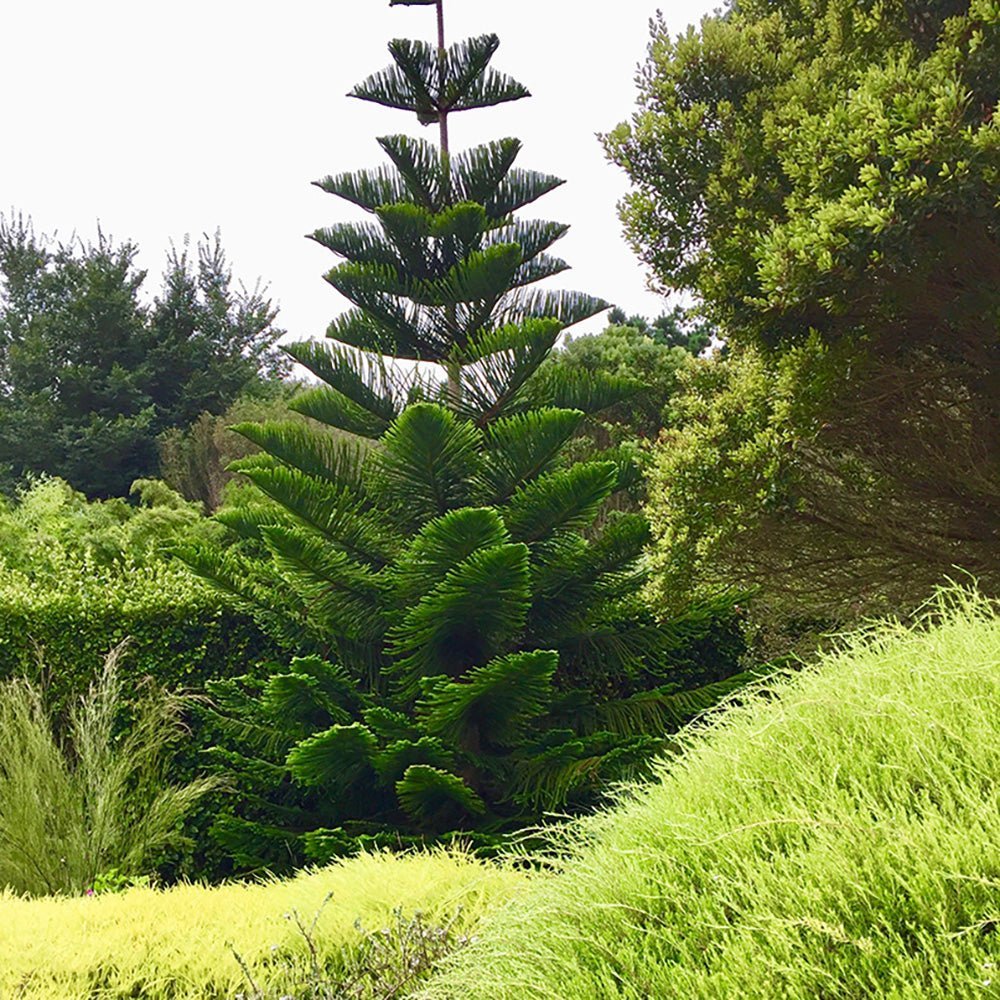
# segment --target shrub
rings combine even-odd
[[[42,689],[25,678],[8,679],[0,688],[0,885],[22,894],[76,894],[93,889],[97,878],[114,869],[123,875],[141,875],[153,854],[179,838],[179,823],[197,800],[217,783],[205,778],[183,785],[166,785],[167,748],[182,734],[180,702],[152,688],[129,706],[134,718],[126,733],[117,732],[126,706],[118,663],[123,647],[119,646],[106,658],[103,670],[81,701],[69,710],[68,740],[60,739]]]

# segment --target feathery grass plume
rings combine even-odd
[[[122,731],[122,714],[125,708],[119,664],[128,640],[112,650],[86,695],[70,709],[65,739],[46,702],[43,688],[24,677],[0,684],[0,886],[25,895],[80,894],[92,888],[99,877],[115,869],[121,876],[141,875],[146,861],[157,850],[180,839],[179,823],[200,797],[219,784],[217,778],[202,778],[178,787],[168,785],[166,773],[170,745],[182,734],[182,700],[151,688],[132,707],[133,721]]]
[[[477,931],[478,940],[448,961],[450,968],[419,995],[424,1000],[607,1000],[762,998],[981,998],[998,995],[1000,958],[1000,619],[996,605],[969,591],[941,592],[920,625],[908,629],[892,623],[867,628],[803,672],[769,682],[682,736],[687,752],[664,765],[657,785],[627,790],[617,809],[579,823],[557,874],[541,877],[503,910],[493,912]]]

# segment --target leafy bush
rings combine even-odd
[[[228,1000],[251,991],[233,951],[239,954],[254,982],[269,996],[294,995],[309,979],[315,959],[291,915],[297,911],[308,923],[318,914],[312,934],[321,975],[335,983],[352,969],[376,967],[366,956],[371,947],[371,934],[389,928],[391,942],[417,943],[405,927],[414,917],[404,917],[400,928],[393,910],[409,916],[421,911],[423,928],[433,931],[451,924],[452,941],[470,933],[486,908],[503,902],[531,878],[526,872],[474,860],[460,852],[434,852],[402,856],[365,854],[328,868],[304,872],[290,880],[232,883],[212,888],[185,883],[166,890],[138,888],[119,893],[73,899],[21,899],[0,891],[0,995],[69,1000],[98,995],[108,1000],[142,997],[148,1000]]]
[[[0,575],[18,574],[39,587],[65,586],[66,575],[83,576],[95,573],[158,565],[167,561],[167,550],[183,541],[218,538],[223,534],[219,526],[206,518],[200,505],[190,502],[157,480],[137,480],[130,488],[135,504],[119,498],[103,501],[89,501],[63,480],[41,476],[19,492],[12,503],[0,498]]]
[[[194,804],[218,782],[208,778],[181,785],[167,785],[168,748],[182,735],[180,703],[154,688],[126,706],[118,664],[123,645],[107,656],[103,670],[81,701],[70,708],[66,739],[61,739],[42,689],[25,678],[8,679],[0,688],[0,885],[22,895],[78,894],[94,888],[97,880],[113,869],[125,876],[142,875],[151,858],[179,837],[179,824]],[[133,718],[125,733],[118,732],[126,707]]]
[[[39,676],[39,651],[44,654],[50,700],[59,711],[90,683],[106,650],[128,636],[133,642],[123,669],[130,682],[149,675],[166,688],[203,688],[208,679],[245,674],[250,666],[272,656],[276,650],[248,615],[233,608],[180,565],[162,565],[116,572],[82,569],[51,588],[31,583],[21,575],[0,574],[0,676]]]
[[[551,353],[542,370],[554,368],[573,372],[579,377],[607,374],[638,381],[642,386],[627,398],[602,412],[596,422],[601,432],[597,442],[605,446],[634,438],[654,440],[665,425],[670,400],[679,387],[680,375],[691,362],[690,354],[678,346],[670,346],[653,338],[650,330],[640,330],[630,325],[611,324],[598,334],[567,338],[565,344]]]
[[[761,686],[686,735],[684,755],[666,763],[656,785],[624,791],[619,808],[583,822],[569,838],[558,873],[539,878],[509,906],[490,915],[440,980],[417,994],[425,1000],[539,1000],[644,1000],[649,997],[821,997],[973,998],[994,995],[1000,947],[996,933],[1000,859],[1000,616],[997,605],[967,593],[950,591],[931,608],[923,625],[909,629],[889,623],[863,631],[811,668]]]
[[[690,523],[711,521],[719,494],[730,510],[745,501],[751,516],[742,522],[722,515],[737,571],[745,549],[768,586],[777,573],[795,597],[847,611],[854,600],[870,611],[872,595],[892,608],[919,602],[958,565],[988,593],[1000,594],[1000,121],[997,109],[1000,15],[994,0],[895,0],[891,3],[815,0],[803,3],[738,0],[674,38],[664,17],[655,18],[635,114],[605,138],[605,148],[635,184],[621,207],[627,235],[661,287],[693,295],[734,351],[752,347],[765,354],[760,381],[746,397],[761,424],[746,437],[740,403],[758,356],[738,371],[700,444],[675,465],[668,455],[661,474],[666,491],[674,470],[690,483],[704,472],[707,492],[681,498]],[[765,469],[775,461],[798,480],[784,519],[757,516],[761,493],[774,514],[769,487],[783,500],[787,491]],[[831,387],[803,429],[783,410],[817,383]],[[808,366],[791,380],[783,355],[797,347],[810,354]],[[714,533],[710,524],[692,542],[692,550]],[[764,454],[782,444],[786,451],[775,459]],[[773,381],[772,412],[764,396]]]

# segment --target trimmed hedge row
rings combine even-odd
[[[52,705],[61,707],[84,691],[110,649],[129,635],[132,643],[122,666],[127,677],[137,680],[152,676],[164,688],[202,689],[207,680],[244,673],[254,664],[276,655],[276,650],[249,616],[226,604],[224,599],[179,567],[162,565],[128,570],[120,574],[97,573],[61,582],[57,589],[41,587],[15,574],[0,574],[0,678],[22,673],[37,678],[41,662]]]

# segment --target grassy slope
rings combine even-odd
[[[449,970],[420,995],[428,1000],[638,998],[942,998],[1000,996],[1000,620],[982,601],[953,595],[937,622],[912,632],[888,629],[852,640],[844,650],[801,674],[778,682],[780,701],[764,695],[711,720],[706,732],[690,736],[690,752],[664,769],[663,781],[582,825],[563,873],[541,879],[480,927],[478,942],[456,955]]]
[[[282,969],[304,958],[305,942],[285,914],[295,909],[308,926],[329,893],[333,896],[319,918],[315,937],[326,960],[358,941],[357,917],[369,931],[387,923],[392,909],[399,905],[407,916],[422,910],[429,924],[445,919],[461,906],[464,921],[475,921],[487,904],[506,898],[525,877],[456,854],[434,853],[393,858],[388,855],[364,856],[283,882],[215,887],[181,886],[162,892],[142,889],[91,898],[23,900],[0,894],[0,998],[26,997],[65,1000],[91,996],[161,998],[232,998],[237,991],[249,992],[232,949],[238,951],[259,984],[273,990],[282,984]]]

